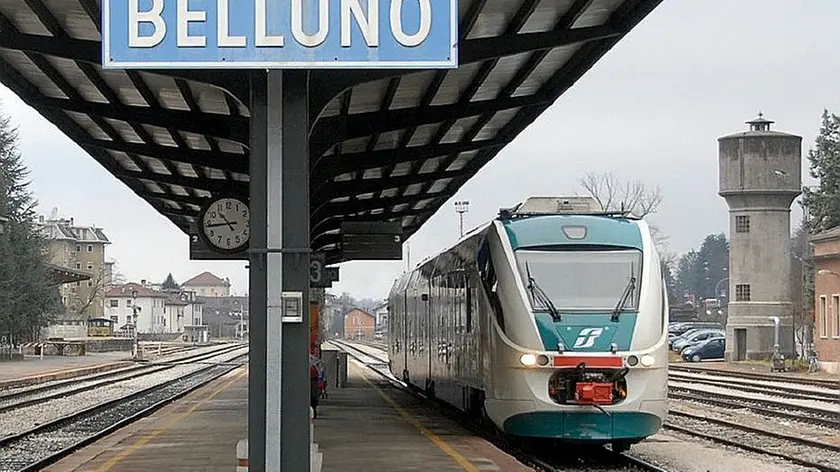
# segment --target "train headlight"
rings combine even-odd
[[[648,367],[652,366],[655,362],[655,358],[653,356],[649,355],[643,355],[640,361],[643,366]]]
[[[547,356],[543,355],[539,355],[537,358],[537,363],[541,366],[545,366],[549,363],[549,359]]]
[[[627,358],[627,364],[632,367],[636,366],[638,364],[639,360],[635,355],[632,355]]]
[[[532,366],[536,365],[537,361],[537,359],[535,355],[531,354],[523,354],[520,358],[520,363],[524,365],[525,366]]]

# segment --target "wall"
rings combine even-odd
[[[360,338],[370,340],[374,339],[374,331],[375,319],[374,317],[359,310],[352,310],[345,315],[344,334],[346,339],[358,339]]]
[[[46,327],[41,330],[41,339],[57,338],[72,339],[83,339],[87,337],[87,327],[84,325],[56,325],[58,324]]]
[[[814,311],[815,317],[814,343],[821,365],[828,370],[840,374],[840,328],[837,314],[840,310],[834,295],[840,296],[840,275],[835,275],[840,273],[840,245],[837,240],[825,242],[815,242],[815,307]],[[825,296],[825,317],[822,316],[821,296]],[[819,270],[826,270],[832,273],[820,274]]]

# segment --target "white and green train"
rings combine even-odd
[[[659,431],[667,413],[667,296],[658,254],[646,222],[622,212],[604,212],[593,198],[532,197],[463,237],[456,245],[426,260],[395,282],[389,295],[389,360],[393,375],[466,412],[484,416],[509,436],[567,442],[608,443],[621,450]]]

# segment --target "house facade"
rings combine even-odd
[[[204,272],[180,284],[183,289],[195,292],[197,296],[206,297],[230,297],[230,282],[228,278],[223,279],[209,272]]]
[[[181,290],[162,291],[156,290],[148,283],[129,283],[110,288],[105,295],[105,317],[115,321],[115,331],[130,332],[133,327],[134,307],[138,308],[137,315],[137,333],[186,333],[190,339],[194,333],[198,339],[203,331],[207,331],[203,318],[203,304],[193,292]]]
[[[375,333],[387,333],[388,329],[388,303],[386,302],[375,308],[374,312],[375,320]]]
[[[90,275],[89,279],[61,285],[59,289],[62,302],[67,312],[80,314],[84,318],[96,318],[104,315],[104,294],[106,290],[106,281],[108,277],[105,259],[105,249],[110,242],[102,229],[94,226],[75,225],[74,218],[47,219],[40,215],[37,225],[48,240],[48,263]]]
[[[376,316],[360,309],[352,309],[344,315],[344,335],[345,339],[358,340],[374,340]]]
[[[814,250],[815,279],[814,294],[815,303],[814,312],[814,345],[819,357],[820,365],[823,370],[835,373],[840,373],[840,227],[836,227],[812,236],[811,240]]]

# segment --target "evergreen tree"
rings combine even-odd
[[[822,117],[822,125],[818,136],[815,141],[815,148],[809,150],[808,157],[810,164],[810,175],[819,180],[819,186],[817,190],[813,191],[808,188],[803,189],[804,196],[803,203],[809,215],[809,229],[812,234],[840,225],[840,118],[824,109]]]
[[[178,290],[181,288],[180,287],[176,282],[173,277],[171,273],[169,273],[165,279],[161,286],[163,290]]]
[[[0,239],[0,323],[0,336],[7,336],[14,343],[36,339],[40,328],[46,325],[60,304],[57,287],[50,286],[46,271],[46,241],[36,225],[36,202],[29,190],[28,171],[22,161],[17,145],[17,130],[12,126],[9,118],[0,114],[0,214],[8,219]]]
[[[715,298],[725,293],[727,285],[724,281],[728,276],[729,256],[729,243],[724,233],[711,234],[706,237],[698,250],[692,250],[682,256],[677,263],[677,278],[676,287],[681,297],[694,295],[696,304],[700,304],[703,299],[710,298]]]

